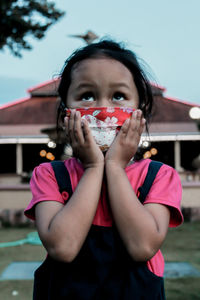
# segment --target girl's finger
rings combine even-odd
[[[73,142],[75,138],[74,135],[74,124],[75,110],[71,110],[71,113],[69,118],[68,127],[68,132],[70,140]]]
[[[130,119],[126,119],[121,128],[120,132],[118,132],[124,135],[127,135],[129,128],[130,123]]]
[[[83,133],[85,141],[86,142],[91,142],[93,139],[93,137],[90,130],[87,120],[83,119],[82,120],[82,125]]]
[[[140,130],[141,122],[142,112],[139,110],[135,110],[137,111],[134,111],[131,117],[130,122],[131,122],[130,124],[130,128],[129,133],[131,137],[137,132]]]
[[[75,114],[74,130],[74,135],[76,139],[77,142],[81,144],[85,143],[84,142],[84,137],[82,128],[81,123],[81,116],[79,111],[76,111]]]
[[[146,121],[143,117],[141,120],[141,124],[139,130],[139,135],[141,136],[144,130],[145,125],[146,123]]]
[[[127,137],[134,138],[134,135],[136,131],[137,125],[137,111],[134,111],[131,116],[129,120],[129,127],[127,133]]]
[[[137,131],[140,129],[142,115],[142,111],[141,110],[137,110],[136,113],[136,127],[135,127]]]
[[[137,111],[136,109],[136,117],[137,119],[141,119],[142,115],[142,112],[139,108]]]

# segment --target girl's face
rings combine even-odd
[[[122,63],[114,59],[104,57],[100,58],[94,58],[86,59],[77,63],[72,70],[71,81],[67,95],[66,104],[68,108],[100,107],[129,107],[137,109],[139,104],[139,98],[136,86],[131,73]]]

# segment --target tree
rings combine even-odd
[[[8,47],[12,53],[16,56],[21,57],[21,51],[24,49],[29,50],[33,48],[27,40],[27,36],[32,36],[38,39],[43,38],[48,28],[60,19],[65,13],[62,11],[55,8],[55,3],[51,1],[45,0],[0,0],[0,50],[3,50],[4,47]]]

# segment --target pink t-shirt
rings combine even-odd
[[[145,203],[157,203],[165,205],[170,209],[170,227],[174,227],[179,225],[183,222],[183,217],[180,209],[180,205],[182,194],[181,182],[178,174],[173,168],[167,165],[163,164],[160,169],[146,198]],[[28,218],[35,219],[34,209],[36,204],[42,201],[58,201],[64,205],[68,200],[66,192],[60,194],[54,172],[50,163],[43,163],[34,169],[33,175],[30,184],[33,197],[25,211],[25,214]],[[151,160],[149,159],[145,159],[134,163],[126,167],[125,171],[134,191],[137,194],[138,189],[143,183],[147,173],[149,164]],[[96,213],[93,222],[94,225],[105,226],[112,226],[113,220],[111,212],[107,203],[105,185],[103,182],[101,197],[100,197]],[[74,158],[65,161],[65,165],[69,172],[73,191],[74,191],[84,171],[82,165]],[[158,276],[163,276],[164,270],[164,260],[160,249],[147,263],[149,270]]]

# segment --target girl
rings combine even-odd
[[[136,161],[132,160],[136,154],[145,123],[150,115],[152,104],[152,97],[150,84],[140,66],[134,53],[111,41],[104,40],[98,43],[89,45],[77,51],[67,60],[62,73],[58,91],[61,101],[58,113],[58,120],[62,119],[64,113],[64,127],[75,157],[65,161],[65,165],[70,175],[73,193],[70,198],[64,194],[60,193],[51,164],[46,162],[35,168],[31,182],[33,199],[25,211],[26,216],[35,219],[38,232],[44,246],[48,254],[47,258],[35,273],[34,299],[116,300],[143,299],[164,299],[163,279],[164,263],[160,248],[166,237],[168,226],[178,226],[182,221],[182,215],[180,211],[181,189],[180,179],[174,169],[166,165],[162,165],[143,205],[138,198],[138,189],[143,183],[150,163],[150,159]],[[96,109],[92,117],[106,108],[108,113],[117,111],[119,116],[125,111],[132,112],[130,118],[126,119],[113,141],[106,151],[102,151],[97,143],[89,126],[91,119],[82,117],[80,113],[81,109]],[[106,137],[108,130],[104,128]],[[99,126],[105,123],[97,122]],[[66,114],[66,107],[70,113]]]

